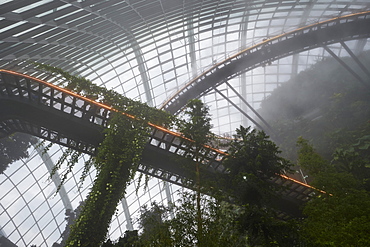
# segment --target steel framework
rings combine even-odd
[[[270,46],[276,48],[273,57],[264,44],[273,43],[276,36],[296,44],[300,43],[302,35],[290,36],[291,31],[315,24],[325,23],[331,19],[368,11],[370,7],[369,0],[294,0],[290,1],[272,0],[156,0],[152,1],[138,0],[5,0],[0,2],[0,68],[13,70],[47,80],[53,79],[35,70],[29,64],[29,60],[46,63],[83,76],[98,84],[153,106],[160,107],[174,95],[182,102],[188,97],[199,97],[210,106],[215,133],[230,133],[241,124],[250,125],[256,117],[252,109],[257,109],[261,101],[280,85],[321,58],[334,55],[340,62],[340,57],[349,55],[356,58],[370,46],[366,32],[351,35],[333,36],[319,42],[311,42],[306,50],[303,46],[280,52],[279,42]],[[13,164],[5,173],[0,175],[0,190],[5,191],[0,197],[0,225],[2,233],[19,246],[35,244],[39,246],[50,246],[59,239],[65,225],[64,216],[65,210],[60,195],[54,195],[55,187],[53,182],[47,180],[48,172],[46,164],[33,148],[30,157]],[[112,222],[110,233],[113,240],[135,225],[135,216],[142,205],[152,200],[164,202],[173,201],[177,186],[164,186],[161,180],[152,179],[146,192],[135,193],[139,181],[134,181]],[[64,137],[23,119],[13,119],[13,122],[2,121],[1,133],[8,133],[17,128],[47,137],[51,140],[59,140],[68,143],[68,136]],[[83,199],[93,179],[93,172],[82,188],[78,189],[78,178],[83,170],[76,170],[64,187],[74,210]],[[70,107],[83,114],[84,110],[66,99],[59,103],[54,103],[50,94],[46,93],[50,105],[57,105],[66,111]],[[227,75],[217,74],[234,56],[240,58],[231,67],[235,70]],[[205,75],[204,79],[188,94],[180,88]],[[94,147],[87,144],[92,137],[85,137],[85,143],[76,143],[69,141],[70,145],[84,147],[92,152]],[[57,160],[62,148],[57,146],[48,151],[51,159]],[[342,30],[346,23],[334,23],[330,28]],[[166,107],[180,109],[182,105],[172,101]],[[360,23],[362,17],[353,17],[347,20]],[[91,116],[98,122],[105,119]],[[250,51],[249,55],[240,55],[244,51]],[[320,30],[309,30],[310,35]]]

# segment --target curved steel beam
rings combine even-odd
[[[53,170],[55,166],[55,165],[52,160],[44,146],[40,141],[35,138],[37,143],[33,143],[33,146],[44,163],[49,173],[53,175],[52,176],[51,178],[56,188],[60,187],[58,192],[60,196],[64,206],[65,210],[73,210],[73,208],[67,192],[64,186],[61,181],[59,174],[57,171],[53,174]]]
[[[208,69],[185,85],[185,86],[169,99],[160,108],[172,113],[176,113],[191,99],[200,97],[217,86],[245,72],[275,60],[294,54],[322,46],[348,40],[358,39],[370,37],[370,11],[358,13],[335,18],[314,24],[288,32],[266,40],[252,47],[243,50]]]
[[[131,48],[132,48],[136,58],[138,65],[138,67],[142,81],[143,81],[143,85],[145,89],[145,93],[147,100],[147,104],[151,106],[153,105],[153,96],[152,96],[149,84],[150,83],[149,78],[147,74],[147,70],[145,67],[143,57],[144,57],[142,52],[141,49],[140,45],[132,32],[120,23],[104,15],[98,11],[95,11],[91,9],[88,5],[83,5],[76,1],[62,0],[63,2],[71,4],[78,8],[88,12],[101,18],[104,20],[109,22],[118,27],[127,34],[130,38]],[[113,66],[113,70],[117,70],[114,68]]]

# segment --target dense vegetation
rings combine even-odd
[[[228,176],[221,176],[216,180],[211,181],[201,180],[202,192],[209,192],[199,194],[198,187],[194,191],[184,190],[179,193],[179,198],[175,205],[164,206],[153,203],[152,207],[144,207],[140,217],[141,231],[128,232],[114,244],[109,240],[102,246],[190,246],[289,246],[300,246],[301,242],[296,222],[284,221],[277,218],[277,213],[274,207],[275,187],[266,180],[277,176],[290,168],[290,163],[279,156],[280,152],[277,147],[263,132],[241,127],[235,136],[235,140],[231,142],[230,154],[223,164],[228,168],[229,172]],[[213,188],[222,189],[222,193],[217,193]],[[199,199],[201,203],[199,208]]]

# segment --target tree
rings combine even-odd
[[[1,174],[6,170],[9,165],[10,164],[22,158],[26,158],[29,156],[28,151],[28,149],[31,145],[33,141],[32,138],[34,138],[30,135],[20,133],[16,133],[7,137],[0,139],[0,148],[1,152],[0,159],[0,174]]]
[[[299,137],[297,141],[297,146],[299,147],[298,154],[298,165],[299,165],[312,176],[318,176],[320,173],[325,172],[331,169],[329,162],[322,157],[318,154],[310,143],[305,139],[301,137]]]
[[[167,220],[169,216],[168,215],[170,210],[162,205],[159,205],[156,203],[154,201],[149,209],[146,205],[142,207],[141,214],[139,219],[139,223],[142,230],[142,234],[140,236],[140,243],[144,246],[171,246],[173,245]]]
[[[226,157],[223,163],[228,170],[226,183],[235,194],[235,199],[241,204],[253,204],[262,206],[268,204],[273,196],[276,189],[275,185],[267,182],[269,179],[277,177],[281,174],[290,172],[291,164],[292,163],[278,155],[281,153],[275,143],[273,143],[263,131],[253,130],[249,127],[245,128],[241,126],[237,129],[228,151],[230,155]]]
[[[201,199],[201,192],[200,169],[200,159],[199,154],[201,149],[203,145],[209,143],[212,137],[211,129],[212,127],[211,123],[211,119],[209,115],[209,108],[203,104],[199,99],[194,99],[189,101],[186,107],[184,115],[186,119],[182,122],[180,122],[179,129],[182,134],[189,139],[193,140],[193,147],[188,147],[194,149],[195,159],[195,168],[196,190],[197,194],[196,198],[197,212],[197,234],[198,246],[203,246],[202,242],[203,234],[202,218]]]
[[[224,197],[214,197],[205,195],[201,196],[202,214],[202,232],[201,245],[206,246],[298,246],[303,242],[300,238],[295,222],[285,222],[276,218],[273,201],[275,189],[281,189],[268,182],[269,179],[277,176],[290,168],[290,163],[279,156],[280,152],[275,144],[269,140],[265,133],[249,128],[240,127],[234,140],[230,145],[230,155],[222,162],[228,169],[227,174],[222,174],[217,180],[217,189],[221,191]],[[161,215],[160,220],[150,221],[154,224],[150,228],[162,231],[150,237],[165,236],[161,243],[167,242],[174,246],[190,246],[199,245],[197,195],[189,191],[184,191],[179,194],[180,198],[172,209],[175,216],[170,220],[165,213],[159,213],[155,216]],[[164,212],[159,210],[155,212]]]
[[[196,194],[186,190],[181,191],[179,200],[171,207],[165,207],[154,204],[150,209],[146,208],[141,214],[140,221],[143,226],[143,232],[140,236],[140,243],[144,246],[160,246],[183,247],[188,247],[199,246],[198,238],[197,219],[197,213]],[[211,197],[202,196],[202,219],[203,235],[201,239],[201,244],[208,247],[229,246],[246,246],[246,238],[240,235],[237,229],[236,216],[240,214],[239,208],[237,206],[224,202],[219,201]],[[174,218],[169,217],[170,210],[174,214]],[[148,223],[151,226],[148,228]]]
[[[370,237],[368,233],[370,232],[370,194],[366,190],[362,179],[357,178],[350,170],[342,169],[342,165],[334,162],[330,164],[317,154],[309,143],[303,139],[299,139],[300,146],[299,155],[299,162],[305,164],[305,168],[314,175],[313,185],[319,189],[325,191],[325,193],[320,193],[304,207],[304,213],[307,217],[302,223],[303,233],[309,243],[316,246],[370,246]],[[318,164],[322,165],[321,170]]]
[[[269,182],[269,180],[290,171],[291,163],[280,156],[281,151],[278,148],[268,137],[263,131],[253,130],[249,127],[245,128],[241,126],[236,132],[233,140],[230,145],[229,151],[230,155],[222,162],[229,169],[223,186],[232,196],[235,203],[242,206],[242,213],[236,219],[238,223],[239,235],[243,236],[247,236],[248,242],[250,246],[298,246],[300,241],[298,232],[294,228],[295,224],[277,219],[274,202],[277,196],[275,192],[282,189]]]

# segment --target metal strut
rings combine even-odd
[[[231,104],[246,117],[254,124],[259,128],[263,130],[263,127],[259,124],[251,117],[244,111],[238,106],[227,97],[220,91],[215,87],[214,86],[214,90],[219,94]]]
[[[351,57],[363,71],[370,79],[370,72],[363,64],[358,58],[349,48],[342,40],[341,42],[340,42],[342,46],[347,52]]]
[[[369,87],[370,85],[363,80],[355,71],[351,68],[339,57],[331,50],[327,46],[323,46],[324,49],[337,61],[349,72],[360,82],[364,84],[365,86]]]
[[[244,97],[237,92],[229,83],[229,82],[225,81],[227,82],[225,82],[228,87],[241,99],[244,104],[248,106],[248,107],[266,126],[269,130],[270,131],[275,135],[276,135],[273,129],[272,128],[260,114],[246,101]]]

